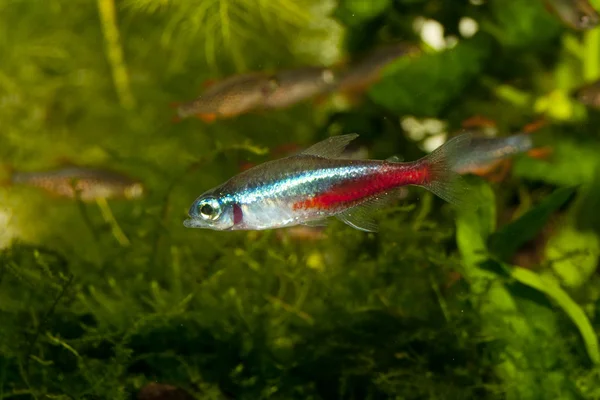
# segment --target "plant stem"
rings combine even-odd
[[[135,101],[130,88],[129,79],[123,57],[123,54],[119,37],[119,32],[116,23],[116,16],[114,0],[97,0],[98,7],[105,41],[107,57],[111,66],[115,86],[120,103],[125,109],[132,109],[135,105]]]

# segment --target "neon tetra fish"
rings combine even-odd
[[[235,76],[213,84],[198,98],[186,103],[174,103],[173,105],[177,110],[177,115],[174,119],[174,123],[188,117],[194,116],[206,122],[212,122],[217,119],[231,118],[246,113],[263,106],[267,96],[278,87],[277,82],[272,75],[267,73],[254,72]]]
[[[422,186],[447,201],[457,204],[464,199],[464,187],[460,182],[459,175],[452,171],[452,167],[465,151],[471,135],[462,135],[454,138],[427,156],[417,161],[405,163],[398,162],[396,156],[386,160],[351,160],[339,158],[347,145],[359,135],[349,134],[329,138],[310,147],[299,154],[261,164],[235,176],[223,184],[204,193],[195,200],[189,210],[189,218],[183,222],[186,227],[219,230],[260,230],[299,225],[322,225],[328,217],[336,217],[352,227],[365,231],[376,231],[377,227],[369,213],[397,195],[397,190],[406,185]]]
[[[543,0],[547,9],[559,17],[561,21],[570,27],[577,30],[588,30],[593,28],[600,23],[600,16],[588,0]]]
[[[20,184],[40,188],[56,196],[71,198],[79,198],[83,201],[91,201],[102,198],[106,199],[110,198],[133,199],[141,197],[146,190],[141,182],[112,171],[74,166],[69,166],[64,168],[48,171],[24,172],[12,172],[7,183],[11,185]]]

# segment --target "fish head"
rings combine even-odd
[[[226,230],[230,229],[235,225],[234,216],[234,205],[226,200],[226,198],[216,195],[212,192],[201,195],[195,200],[189,210],[188,214],[190,218],[186,219],[183,223],[185,227],[192,228],[219,230]]]

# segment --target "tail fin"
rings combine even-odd
[[[472,135],[468,133],[458,136],[450,140],[419,161],[427,166],[428,178],[428,182],[420,186],[422,186],[443,199],[454,205],[460,206],[464,206],[469,203],[468,194],[468,187],[459,174],[453,171],[453,167],[460,158],[466,155],[471,141]]]
[[[169,108],[174,109],[178,109],[179,107],[182,103],[180,102],[173,102],[169,103]],[[182,119],[180,115],[178,114],[174,116],[173,116],[171,120],[172,123],[177,123],[181,121]]]
[[[9,186],[13,184],[14,168],[10,165],[5,165],[1,167],[0,174],[0,187],[4,187]]]
[[[534,146],[533,141],[531,141],[531,148],[526,151],[527,155],[533,158],[542,159],[548,158],[552,154],[553,150],[550,146]],[[531,134],[536,132],[547,125],[549,123],[544,118],[540,118],[540,119],[524,126],[522,130],[524,134]]]

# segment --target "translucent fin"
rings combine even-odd
[[[356,206],[334,215],[339,219],[350,226],[363,231],[370,232],[378,232],[378,225],[373,216],[379,210],[401,197],[403,192],[403,188],[398,188],[378,195],[371,198]]]
[[[328,221],[325,219],[321,219],[317,220],[307,221],[303,223],[302,224],[302,225],[310,227],[325,227],[328,225]]]
[[[543,118],[541,118],[537,120],[524,126],[522,130],[525,134],[526,133],[530,134],[540,130],[541,129],[548,125],[548,122]]]
[[[15,172],[14,168],[10,165],[5,165],[1,167],[0,168],[0,187],[9,186],[14,183]]]
[[[357,206],[335,215],[336,217],[345,223],[354,228],[367,232],[378,232],[378,226],[374,219],[369,215],[368,210],[365,211],[361,206]]]
[[[205,122],[206,123],[210,123],[214,122],[217,118],[217,115],[215,114],[197,114],[196,117],[197,118]]]
[[[458,173],[454,172],[452,168],[461,156],[462,158],[469,149],[472,136],[471,134],[463,134],[450,140],[435,150],[427,156],[418,161],[427,165],[430,178],[428,184],[420,185],[429,190],[436,195],[454,205],[467,205],[469,202],[467,185]]]
[[[356,139],[360,135],[352,133],[354,134],[349,134],[331,137],[315,144],[300,153],[300,155],[309,155],[326,158],[337,158],[342,154],[346,147],[352,140]]]
[[[388,162],[392,162],[399,163],[403,161],[403,159],[402,158],[396,155],[390,157],[384,160]]]
[[[553,153],[553,149],[552,148],[548,146],[543,146],[545,147],[539,147],[531,149],[527,152],[527,155],[532,158],[539,159],[545,159],[549,158],[552,154]]]
[[[205,89],[210,88],[210,87],[215,85],[218,81],[217,79],[206,79],[202,84],[202,88]]]

